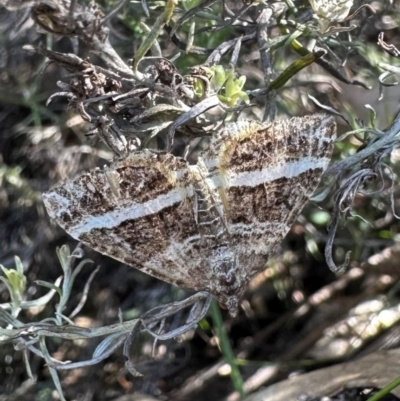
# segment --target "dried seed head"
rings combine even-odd
[[[353,4],[353,0],[309,0],[310,4],[316,15],[316,17],[319,21],[321,29],[321,31],[326,31],[330,23],[335,22],[343,21],[348,15]]]

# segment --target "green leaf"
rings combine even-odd
[[[0,277],[1,281],[5,282],[9,291],[12,302],[16,304],[16,306],[20,305],[24,292],[25,292],[27,280],[25,275],[24,275],[22,263],[18,256],[15,256],[16,269],[9,269],[0,264],[0,267],[6,277]]]

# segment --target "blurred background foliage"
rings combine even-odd
[[[185,334],[183,339],[154,343],[150,336],[141,336],[133,356],[146,376],[134,379],[126,371],[120,350],[98,365],[59,373],[67,400],[113,400],[126,394],[176,400],[238,399],[238,391],[247,394],[288,377],[368,354],[376,350],[397,348],[400,340],[399,278],[399,200],[399,151],[395,149],[383,158],[382,175],[364,185],[355,195],[351,213],[343,218],[336,234],[333,257],[339,265],[349,250],[352,258],[345,274],[334,274],[327,266],[323,250],[328,239],[326,227],[331,217],[336,185],[322,203],[310,202],[265,270],[251,281],[238,317],[233,320],[222,310],[204,319],[197,330]],[[343,1],[332,12],[332,1],[219,1],[177,0],[171,19],[156,38],[165,59],[174,59],[174,69],[184,82],[199,85],[193,77],[215,49],[228,41],[243,39],[237,59],[232,63],[233,44],[221,53],[221,59],[201,70],[213,84],[222,107],[204,114],[208,123],[238,118],[269,119],[276,107],[277,119],[313,113],[321,110],[336,111],[339,135],[363,127],[389,128],[399,109],[398,75],[400,4],[397,0]],[[86,33],[66,32],[54,10],[69,10],[69,0],[0,0],[0,264],[10,269],[16,264],[26,277],[22,299],[26,301],[42,297],[50,290],[34,281],[55,282],[62,272],[55,248],[67,243],[72,250],[78,245],[48,218],[40,194],[52,186],[83,171],[109,163],[115,155],[98,135],[87,135],[94,129],[82,116],[76,102],[65,96],[56,96],[46,105],[49,96],[67,90],[56,82],[71,82],[74,73],[23,46],[43,47],[54,52],[75,54],[92,65],[110,68],[89,37],[100,33],[86,28]],[[156,306],[186,297],[187,293],[85,248],[83,253],[95,263],[85,267],[75,281],[66,311],[72,311],[80,300],[94,265],[101,267],[91,286],[85,305],[73,321],[77,326],[98,327],[135,317]],[[108,0],[93,2],[81,0],[75,4],[98,15],[98,21],[116,10],[102,25],[108,32],[108,41],[130,72],[133,59],[168,1],[119,2]],[[49,370],[39,356],[29,354],[29,364],[37,383],[28,382],[22,354],[6,342],[0,348],[0,400],[59,400]],[[46,345],[54,358],[73,361],[89,359],[100,341],[54,339]],[[186,145],[191,143],[190,161],[207,145],[207,136],[195,135],[203,122],[195,119],[184,129],[176,129],[173,152],[181,156]],[[360,151],[372,138],[364,132],[348,135],[336,144],[334,161],[342,161]],[[120,130],[128,140],[137,134],[146,146],[164,148],[168,139],[164,129],[155,134],[121,125]],[[59,299],[55,296],[45,304],[24,310],[18,318],[25,323],[42,321],[53,314]],[[139,129],[149,122],[141,115],[146,105],[139,112],[126,109],[112,112],[116,122],[137,117]],[[239,96],[229,103],[226,80],[218,87],[215,64],[231,79]],[[139,72],[152,74],[155,61],[147,56],[139,65]],[[0,283],[0,302],[3,306],[12,300],[4,279]],[[260,30],[261,16],[273,9],[273,15]],[[160,123],[177,115],[171,112],[159,116]],[[194,98],[184,104],[192,108],[202,100]],[[337,175],[337,186],[348,177]],[[303,58],[313,53],[311,63]],[[198,7],[193,15],[184,14]],[[291,72],[300,63],[302,68]]]

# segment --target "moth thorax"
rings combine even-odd
[[[229,267],[235,264],[236,259],[233,251],[228,243],[221,243],[214,246],[210,253],[210,260],[214,261],[215,268],[212,269],[218,273],[224,273],[230,271]]]

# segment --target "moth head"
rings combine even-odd
[[[235,295],[231,295],[233,296],[228,296],[222,301],[220,300],[219,304],[222,309],[227,309],[232,318],[236,317],[238,310],[240,298]]]

